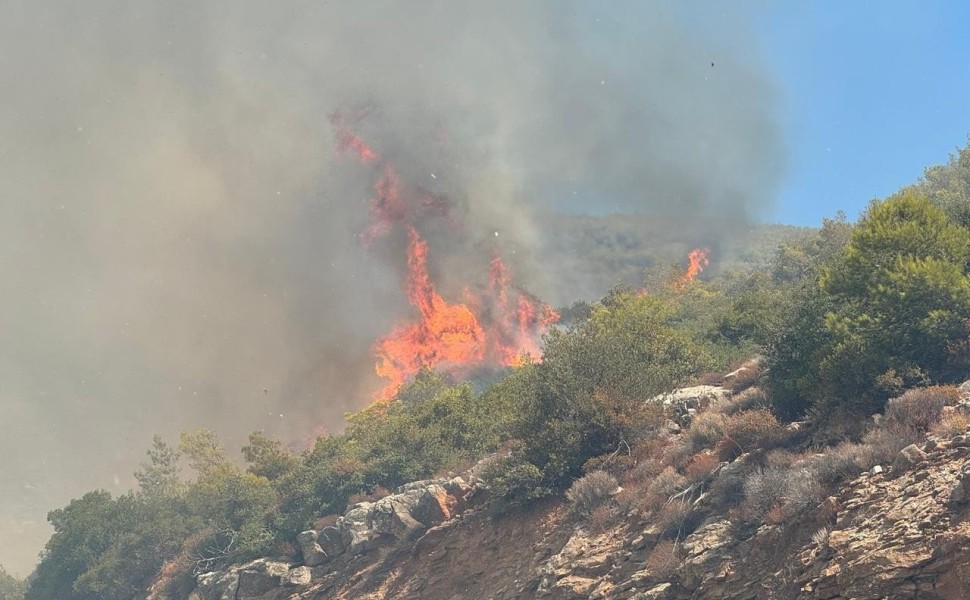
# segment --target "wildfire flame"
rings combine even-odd
[[[705,248],[694,248],[688,254],[688,267],[683,275],[676,283],[676,287],[681,288],[686,286],[693,282],[709,263],[709,249]]]
[[[398,226],[406,227],[408,243],[405,291],[408,300],[417,313],[413,320],[399,325],[375,343],[376,374],[388,381],[376,396],[380,400],[387,400],[393,397],[404,383],[423,368],[438,368],[458,375],[484,365],[516,366],[528,358],[541,359],[540,336],[560,318],[553,309],[526,292],[512,286],[510,273],[497,252],[491,262],[487,285],[479,291],[466,286],[464,303],[450,303],[437,291],[428,269],[428,245],[416,226],[418,216],[438,217],[454,223],[448,199],[425,190],[404,185],[395,169],[350,128],[345,118],[339,112],[331,118],[339,154],[355,156],[362,164],[374,163],[379,167],[370,208],[372,222],[359,237],[366,248]]]

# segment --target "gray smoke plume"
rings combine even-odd
[[[337,111],[367,111],[357,129],[412,185],[449,199],[461,230],[429,229],[436,275],[446,289],[459,289],[468,273],[484,273],[493,250],[511,259],[514,275],[542,297],[568,300],[576,293],[557,284],[556,265],[529,261],[547,236],[534,217],[539,211],[644,212],[753,216],[771,199],[781,173],[774,92],[745,33],[744,16],[715,3],[639,3],[399,1],[266,3],[248,2],[10,0],[0,21],[0,333],[0,540],[0,564],[26,575],[48,533],[44,512],[98,486],[122,492],[156,431],[171,440],[181,430],[212,426],[237,448],[250,430],[262,429],[296,443],[341,427],[341,413],[363,406],[377,386],[369,346],[410,310],[401,295],[402,237],[391,235],[364,250],[358,236],[369,224],[368,208],[378,168],[336,155],[329,117]]]

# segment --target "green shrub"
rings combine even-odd
[[[551,494],[552,490],[544,486],[542,474],[539,468],[525,460],[520,453],[514,452],[508,456],[494,458],[481,467],[480,477],[489,488],[495,501],[494,505],[499,512],[512,507],[526,504]]]

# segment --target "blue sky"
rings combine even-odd
[[[918,178],[926,166],[942,163],[957,146],[966,146],[970,125],[970,2],[831,2],[787,2],[757,12],[752,29],[783,94],[783,126],[788,147],[788,170],[776,208],[768,220],[812,226],[841,209],[853,220],[873,197],[883,197]]]

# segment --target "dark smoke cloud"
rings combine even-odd
[[[328,117],[336,110],[370,109],[359,130],[413,183],[452,200],[465,229],[432,235],[436,274],[455,287],[454,273],[478,272],[498,247],[535,292],[566,299],[574,292],[556,286],[555,265],[529,263],[543,239],[536,211],[645,211],[754,215],[770,200],[778,179],[779,136],[773,123],[775,95],[743,33],[743,14],[724,14],[718,3],[697,4],[697,14],[686,14],[680,3],[462,2],[154,2],[13,0],[0,23],[0,328],[0,540],[0,563],[25,574],[47,535],[44,512],[96,486],[122,491],[155,431],[172,439],[180,429],[213,426],[237,448],[248,431],[262,429],[300,441],[321,427],[338,431],[342,412],[359,407],[376,387],[367,348],[408,310],[400,297],[400,239],[380,240],[368,254],[356,237],[365,226],[374,169],[334,155]]]

